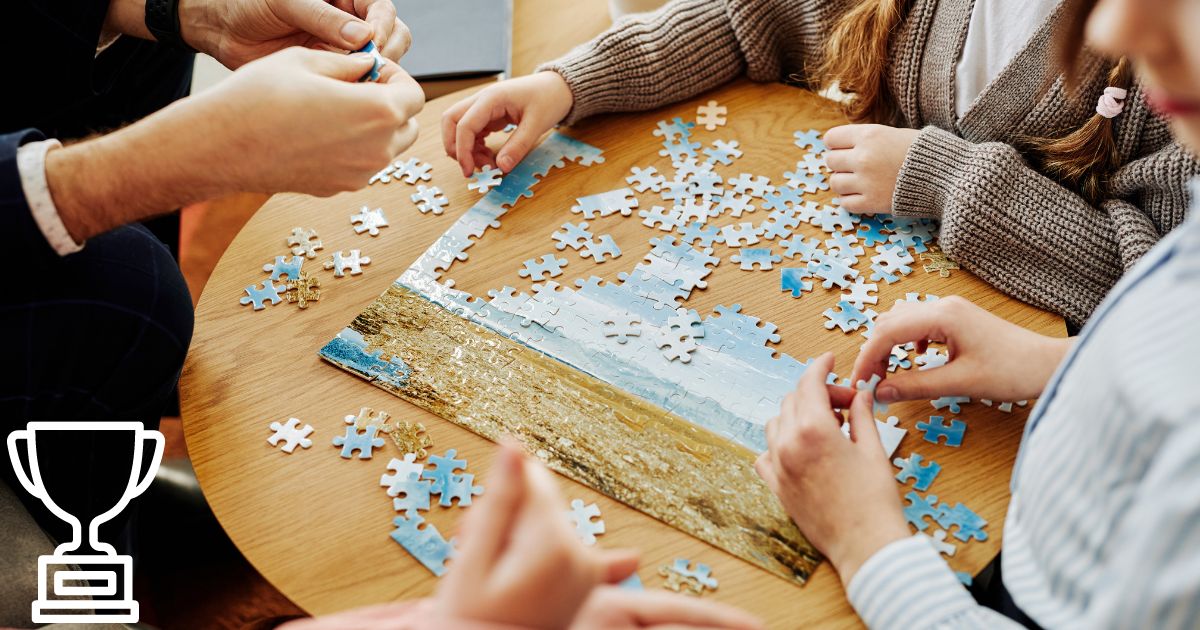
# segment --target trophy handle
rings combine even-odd
[[[155,477],[160,465],[165,445],[165,440],[161,432],[154,430],[148,431],[139,431],[139,439],[144,440],[153,440],[155,443],[155,449],[149,466],[146,471],[133,490],[130,498],[140,496],[148,487]]]
[[[40,487],[31,480],[26,471],[24,466],[20,461],[18,443],[22,441],[28,443],[32,438],[30,430],[16,430],[9,434],[7,440],[7,444],[10,460],[18,480],[26,491],[35,498],[43,499]]]

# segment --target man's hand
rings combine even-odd
[[[384,57],[396,61],[406,53],[411,43],[410,30],[397,18],[392,0],[180,0],[180,15],[183,38],[193,47],[212,56],[229,68],[235,68],[288,47],[301,46],[310,48],[331,47],[345,51],[357,50],[373,40]]]
[[[858,214],[888,213],[892,209],[894,193],[899,173],[909,150],[920,131],[873,124],[854,124],[832,128],[825,134],[824,141],[829,151],[826,156],[827,165],[833,172],[829,179],[831,188],[839,197],[842,205],[847,211]]]
[[[830,559],[844,584],[848,584],[863,563],[884,546],[909,535],[893,476],[893,469],[882,448],[873,415],[870,393],[826,386],[825,378],[834,368],[833,355],[828,353],[813,361],[805,372],[796,389],[784,398],[779,416],[771,420],[766,427],[769,450],[758,458],[755,468],[809,541]],[[836,408],[848,408],[852,439],[846,439],[840,429],[842,418],[832,410]]]

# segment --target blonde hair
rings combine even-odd
[[[890,44],[894,33],[900,28],[913,0],[862,0],[839,19],[827,39],[822,62],[814,71],[815,83],[824,88],[836,84],[841,91],[851,97],[842,104],[846,114],[852,121],[887,123],[895,121],[899,116],[898,102],[889,87],[887,74]],[[1059,138],[1023,138],[1018,141],[1019,148],[1047,175],[1075,191],[1094,204],[1105,196],[1108,179],[1120,162],[1115,136],[1115,121],[1096,114],[1077,129]],[[1059,46],[1060,64],[1067,76],[1069,86],[1073,87],[1079,53],[1082,49],[1084,26],[1096,0],[1070,0],[1073,6],[1067,8],[1069,29]],[[1110,68],[1107,86],[1129,88],[1133,75],[1128,60],[1120,59]],[[1089,95],[1076,94],[1083,99]]]

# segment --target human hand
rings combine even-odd
[[[477,168],[485,165],[496,166],[506,173],[516,166],[536,144],[543,134],[565,118],[574,104],[574,98],[565,80],[557,72],[545,71],[531,75],[504,81],[484,89],[450,107],[442,116],[442,135],[446,154],[460,163],[464,177],[470,176]],[[496,154],[484,142],[490,133],[504,128],[511,123],[518,126]]]
[[[414,117],[423,107],[424,95],[417,83],[395,64],[385,61],[378,83],[356,83],[357,79],[372,68],[372,58],[364,54],[351,55],[293,47],[246,65],[211,89],[179,103],[187,118],[173,127],[188,140],[193,161],[189,168],[220,179],[228,189],[256,192],[301,192],[321,196],[362,188],[369,177],[417,140],[418,127]]]
[[[610,586],[600,586],[595,589],[570,627],[571,630],[627,630],[647,628],[657,628],[661,630],[687,628],[722,630],[756,630],[765,626],[750,614],[729,606],[673,593],[636,591]]]
[[[886,213],[891,211],[897,179],[909,149],[919,134],[919,130],[898,128],[874,124],[852,124],[832,128],[822,137],[827,148],[826,163],[833,173],[829,179],[830,187],[838,196],[842,205],[847,211],[858,214]]]
[[[581,545],[565,517],[565,506],[547,469],[527,461],[516,446],[502,445],[488,479],[488,492],[467,515],[459,536],[465,542],[435,594],[435,611],[442,617],[544,629],[568,627],[597,585],[622,581],[637,569],[637,556],[627,552],[601,551]]]
[[[193,47],[214,57],[224,65],[232,69],[291,46],[314,48],[326,46],[346,51],[357,50],[373,40],[384,57],[397,62],[411,46],[411,33],[397,17],[391,0],[181,0],[179,6],[182,36]]]
[[[893,475],[875,425],[870,394],[837,387],[827,387],[824,380],[834,367],[833,354],[827,353],[813,361],[802,376],[796,390],[785,396],[780,414],[766,425],[768,449],[755,463],[756,470],[809,541],[828,557],[847,586],[858,569],[877,551],[892,542],[909,536]],[[851,439],[846,439],[840,428],[842,421],[833,408],[848,408]]]
[[[1025,400],[1038,397],[1070,346],[1071,340],[1043,336],[1006,321],[958,296],[951,296],[934,302],[918,303],[903,302],[877,318],[872,336],[862,348],[854,366],[853,380],[868,380],[876,373],[884,378],[876,385],[875,394],[880,401],[887,403],[903,400],[931,399],[950,395],[1006,401]],[[887,370],[888,358],[894,346],[914,342],[918,353],[924,353],[930,341],[946,343],[950,359],[944,366],[927,370],[914,370],[889,374]]]

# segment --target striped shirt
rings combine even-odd
[[[1097,310],[1045,390],[1027,424],[1012,479],[1012,497],[1003,531],[1002,579],[1014,602],[1040,626],[1055,628],[1194,628],[1200,626],[1200,218],[1195,212],[1128,273]],[[870,558],[850,582],[847,597],[870,628],[924,628],[1003,627],[1014,622],[976,603],[922,533],[887,546]],[[1193,200],[1200,199],[1200,185],[1192,184]]]

